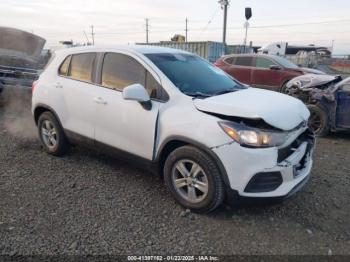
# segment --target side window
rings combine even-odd
[[[161,98],[162,96],[162,88],[161,86],[152,75],[152,74],[147,71],[146,76],[146,86],[145,86],[147,91],[151,98]]]
[[[257,57],[256,60],[256,67],[261,68],[268,68],[266,69],[270,68],[271,65],[276,65],[275,63],[270,60],[265,58]]]
[[[235,65],[244,66],[252,66],[252,59],[253,61],[252,57],[244,56],[240,56],[242,57],[237,57],[235,63]]]
[[[59,75],[66,76],[67,76],[69,68],[71,57],[72,56],[68,56],[68,58],[67,56],[61,65],[59,69]]]
[[[72,78],[78,80],[89,82],[91,82],[92,74],[92,70],[95,57],[95,53],[84,53],[82,54],[77,54],[72,56],[70,69],[68,75]]]
[[[146,69],[134,59],[129,56],[123,54],[111,53],[107,53],[104,58],[102,70],[102,77],[101,82],[103,86],[114,89],[121,90],[126,87],[133,84],[139,83],[145,86],[146,74]]]

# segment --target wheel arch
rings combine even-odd
[[[62,127],[62,125],[58,116],[54,109],[47,105],[43,104],[37,104],[33,112],[34,116],[34,119],[37,126],[38,122],[38,121],[41,114],[45,112],[50,112],[55,116],[61,127]]]
[[[282,85],[280,86],[280,90],[278,90],[282,93],[284,90],[283,91],[284,86],[286,86],[288,82],[292,80],[293,78],[294,77],[282,80]]]
[[[224,166],[218,156],[209,148],[203,144],[194,140],[190,138],[179,136],[171,136],[163,141],[163,142],[159,148],[156,158],[156,162],[158,163],[158,171],[161,176],[163,176],[163,170],[165,162],[168,156],[175,150],[183,146],[192,146],[197,148],[201,150],[207,154],[213,159],[219,169],[226,188],[231,188],[226,170]]]

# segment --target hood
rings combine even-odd
[[[299,72],[300,72],[304,74],[311,74],[324,75],[326,74],[322,71],[316,69],[301,67],[297,69],[292,69]]]
[[[252,119],[262,119],[268,124],[274,127],[285,131],[294,129],[296,127],[301,123],[309,118],[310,113],[304,104],[299,100],[292,97],[271,91],[253,88],[249,88],[235,92],[203,99],[195,99],[194,104],[197,109],[201,111],[223,115],[237,117]]]
[[[317,87],[329,84],[333,82],[338,82],[342,80],[342,77],[338,75],[323,75],[311,74],[307,74],[305,75],[299,76],[295,78],[294,78],[287,83],[287,87],[290,87],[295,86],[301,89],[304,89]]]
[[[20,30],[12,28],[4,27],[0,27],[0,56],[17,57],[15,58],[31,61],[36,61],[40,56],[42,50],[46,41],[46,40],[40,37],[30,33]]]

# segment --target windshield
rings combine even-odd
[[[287,68],[294,69],[299,68],[298,66],[286,59],[282,57],[278,56],[273,56],[274,60],[284,67]]]
[[[181,54],[164,53],[160,54],[145,54],[172,82],[181,92],[191,96],[200,96],[204,97],[217,95],[236,91],[245,88],[238,82],[228,76],[225,72],[202,59],[194,55],[188,54]]]

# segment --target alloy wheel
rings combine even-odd
[[[52,149],[56,147],[58,139],[57,132],[54,126],[51,121],[47,120],[44,120],[41,127],[41,134],[43,141],[48,148]]]
[[[191,160],[187,159],[183,159],[178,161],[174,166],[172,170],[172,182],[176,191],[182,198],[191,203],[198,203],[204,200],[208,193],[209,185],[207,176],[201,166],[197,163]]]

